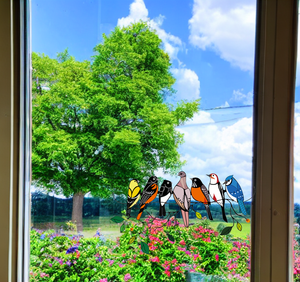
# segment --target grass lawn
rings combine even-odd
[[[95,235],[96,231],[100,226],[101,229],[101,233],[108,239],[114,240],[121,235],[120,228],[118,224],[114,223],[110,220],[113,216],[101,216],[103,217],[83,218],[83,224],[84,228],[82,234],[86,237],[92,237]],[[37,228],[46,229],[53,228],[52,226],[58,227],[70,219],[71,218],[59,217],[55,217],[55,223],[50,220],[52,219],[39,218],[35,222],[34,227]],[[236,237],[242,238],[246,238],[250,233],[251,223],[246,223],[244,220],[240,222],[242,225],[242,231],[240,231],[236,228],[236,224],[232,229],[231,234]],[[233,223],[226,223],[222,221],[210,221],[209,226],[216,230],[217,226],[222,223],[226,226],[231,226]],[[200,219],[194,218],[190,219],[190,223],[198,223]],[[183,220],[181,219],[176,219],[183,225]]]
[[[101,228],[101,232],[106,238],[114,240],[121,235],[120,231],[120,227],[116,224],[115,223],[109,224],[101,224],[101,223],[97,226]],[[232,229],[231,234],[235,237],[237,237],[245,239],[250,233],[251,223],[241,222],[242,226],[242,230],[240,232],[236,227],[236,223],[235,225]],[[96,227],[90,227],[88,228],[84,228],[83,235],[86,237],[92,237],[95,233],[97,229]],[[214,229],[216,230],[218,225],[222,223],[226,226],[230,226],[233,224],[231,223],[226,223],[222,221],[210,221],[210,222],[209,226]],[[190,223],[197,223],[200,221],[197,219],[190,219]],[[182,218],[177,220],[182,224],[183,224]]]

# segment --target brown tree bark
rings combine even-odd
[[[79,193],[74,194],[73,198],[72,217],[72,222],[74,222],[76,221],[77,228],[77,232],[82,232],[83,230],[82,215],[83,211],[83,207],[84,193],[81,192],[77,192]]]

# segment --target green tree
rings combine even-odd
[[[142,186],[158,167],[166,172],[175,173],[182,165],[177,148],[183,141],[183,135],[176,130],[176,126],[181,125],[198,111],[199,101],[178,103],[175,107],[164,103],[164,98],[175,93],[171,86],[176,82],[170,72],[170,57],[160,48],[161,41],[155,32],[145,23],[140,22],[125,28],[117,28],[108,36],[103,35],[104,41],[95,47],[96,54],[91,65],[88,61],[78,62],[66,52],[59,54],[57,60],[33,53],[33,153],[32,157],[33,175],[36,184],[66,196],[73,196],[73,205],[72,220],[77,222],[78,230],[82,231],[82,207],[84,195],[89,192],[100,197],[106,197],[110,195],[127,193],[129,180],[133,178],[140,179]]]

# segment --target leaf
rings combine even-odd
[[[220,235],[227,235],[231,232],[232,228],[232,226],[228,226],[230,227],[226,227],[221,231]]]
[[[123,223],[120,228],[120,232],[123,233],[125,231],[126,227]]]
[[[148,244],[144,243],[146,242],[141,242],[141,249],[144,253],[149,254],[149,248]]]
[[[136,239],[136,237],[134,236],[130,238],[129,243],[130,244],[132,244]]]
[[[196,212],[196,217],[199,219],[203,218],[202,217],[202,215],[198,212]]]
[[[167,236],[170,241],[175,242],[175,238],[171,235],[172,234],[166,233]]]
[[[112,218],[111,217],[111,221],[112,221],[116,223],[120,223],[124,221],[124,219],[120,216],[116,216]]]
[[[236,225],[236,226],[239,231],[242,231],[242,226],[238,221]]]

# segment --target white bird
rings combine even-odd
[[[212,199],[216,202],[221,206],[223,219],[226,222],[228,222],[226,217],[225,210],[225,197],[223,188],[221,184],[217,175],[213,173],[206,175],[210,177],[210,182],[208,188],[209,193]]]

